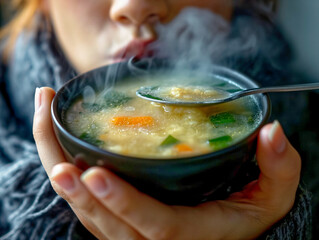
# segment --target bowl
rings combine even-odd
[[[64,121],[67,111],[73,102],[81,97],[87,86],[97,91],[109,86],[110,78],[113,84],[119,84],[139,76],[165,71],[171,68],[171,64],[163,60],[161,63],[151,64],[123,62],[101,67],[78,76],[65,83],[59,90],[53,100],[51,109],[54,131],[68,161],[75,164],[84,170],[92,166],[102,166],[112,171],[143,192],[167,204],[194,205],[213,199],[222,199],[232,192],[238,190],[258,175],[255,158],[257,136],[260,129],[269,119],[271,103],[268,94],[259,94],[252,96],[261,110],[261,120],[255,129],[245,138],[226,148],[213,152],[195,156],[188,156],[177,158],[163,159],[143,158],[123,155],[101,149],[82,140],[69,132]],[[245,76],[231,69],[219,66],[212,66],[210,74],[221,77],[235,83],[242,88],[251,88],[258,87],[257,83]]]

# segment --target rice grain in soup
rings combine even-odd
[[[130,81],[126,83],[96,94],[95,98],[88,100],[81,98],[75,101],[71,106],[64,119],[68,129],[71,133],[83,140],[108,151],[120,154],[144,158],[172,158],[205,154],[225,148],[241,140],[254,130],[261,120],[261,112],[253,97],[247,97],[228,103],[207,107],[181,107],[165,105],[138,98],[135,93],[146,81],[142,79],[141,81]],[[193,83],[192,85],[186,84],[184,88],[181,84],[172,86],[172,93],[175,98],[190,99],[209,94],[209,90]],[[214,79],[212,87],[217,86],[227,91],[237,91],[240,87],[224,79]],[[151,81],[147,80],[147,84],[165,82],[163,76],[154,76]]]

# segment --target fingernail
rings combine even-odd
[[[99,173],[96,173],[96,171],[90,169],[88,170],[82,174],[81,178],[85,184],[94,195],[99,198],[103,198],[107,196],[109,192],[109,185],[107,179]]]
[[[64,172],[62,172],[62,168],[59,167],[61,166],[55,166],[52,170],[51,176],[52,180],[60,186],[66,194],[71,194],[75,192],[76,188],[75,180],[71,174]]]
[[[286,142],[286,138],[282,129],[279,122],[276,119],[273,123],[268,136],[271,143],[273,149],[276,153],[280,154],[284,152],[286,148],[287,143]]]
[[[34,102],[35,110],[36,111],[40,108],[41,104],[41,92],[42,92],[40,88],[36,88],[35,94],[35,98]]]

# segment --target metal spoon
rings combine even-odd
[[[241,90],[231,93],[221,89],[215,88],[213,90],[219,91],[224,96],[218,97],[210,98],[206,100],[196,101],[186,101],[178,99],[169,98],[160,96],[160,87],[156,86],[146,86],[142,87],[135,92],[137,96],[150,101],[169,105],[173,105],[189,107],[197,107],[218,104],[224,103],[235,100],[242,97],[254,94],[266,93],[275,92],[286,92],[301,91],[314,90],[319,89],[319,83],[311,83],[307,84],[301,84],[280,86],[270,87],[266,87],[247,89]]]

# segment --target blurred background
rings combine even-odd
[[[294,64],[294,68],[303,75],[314,81],[314,80],[319,81],[319,0],[279,0],[278,19],[284,33],[292,45],[295,55]]]

